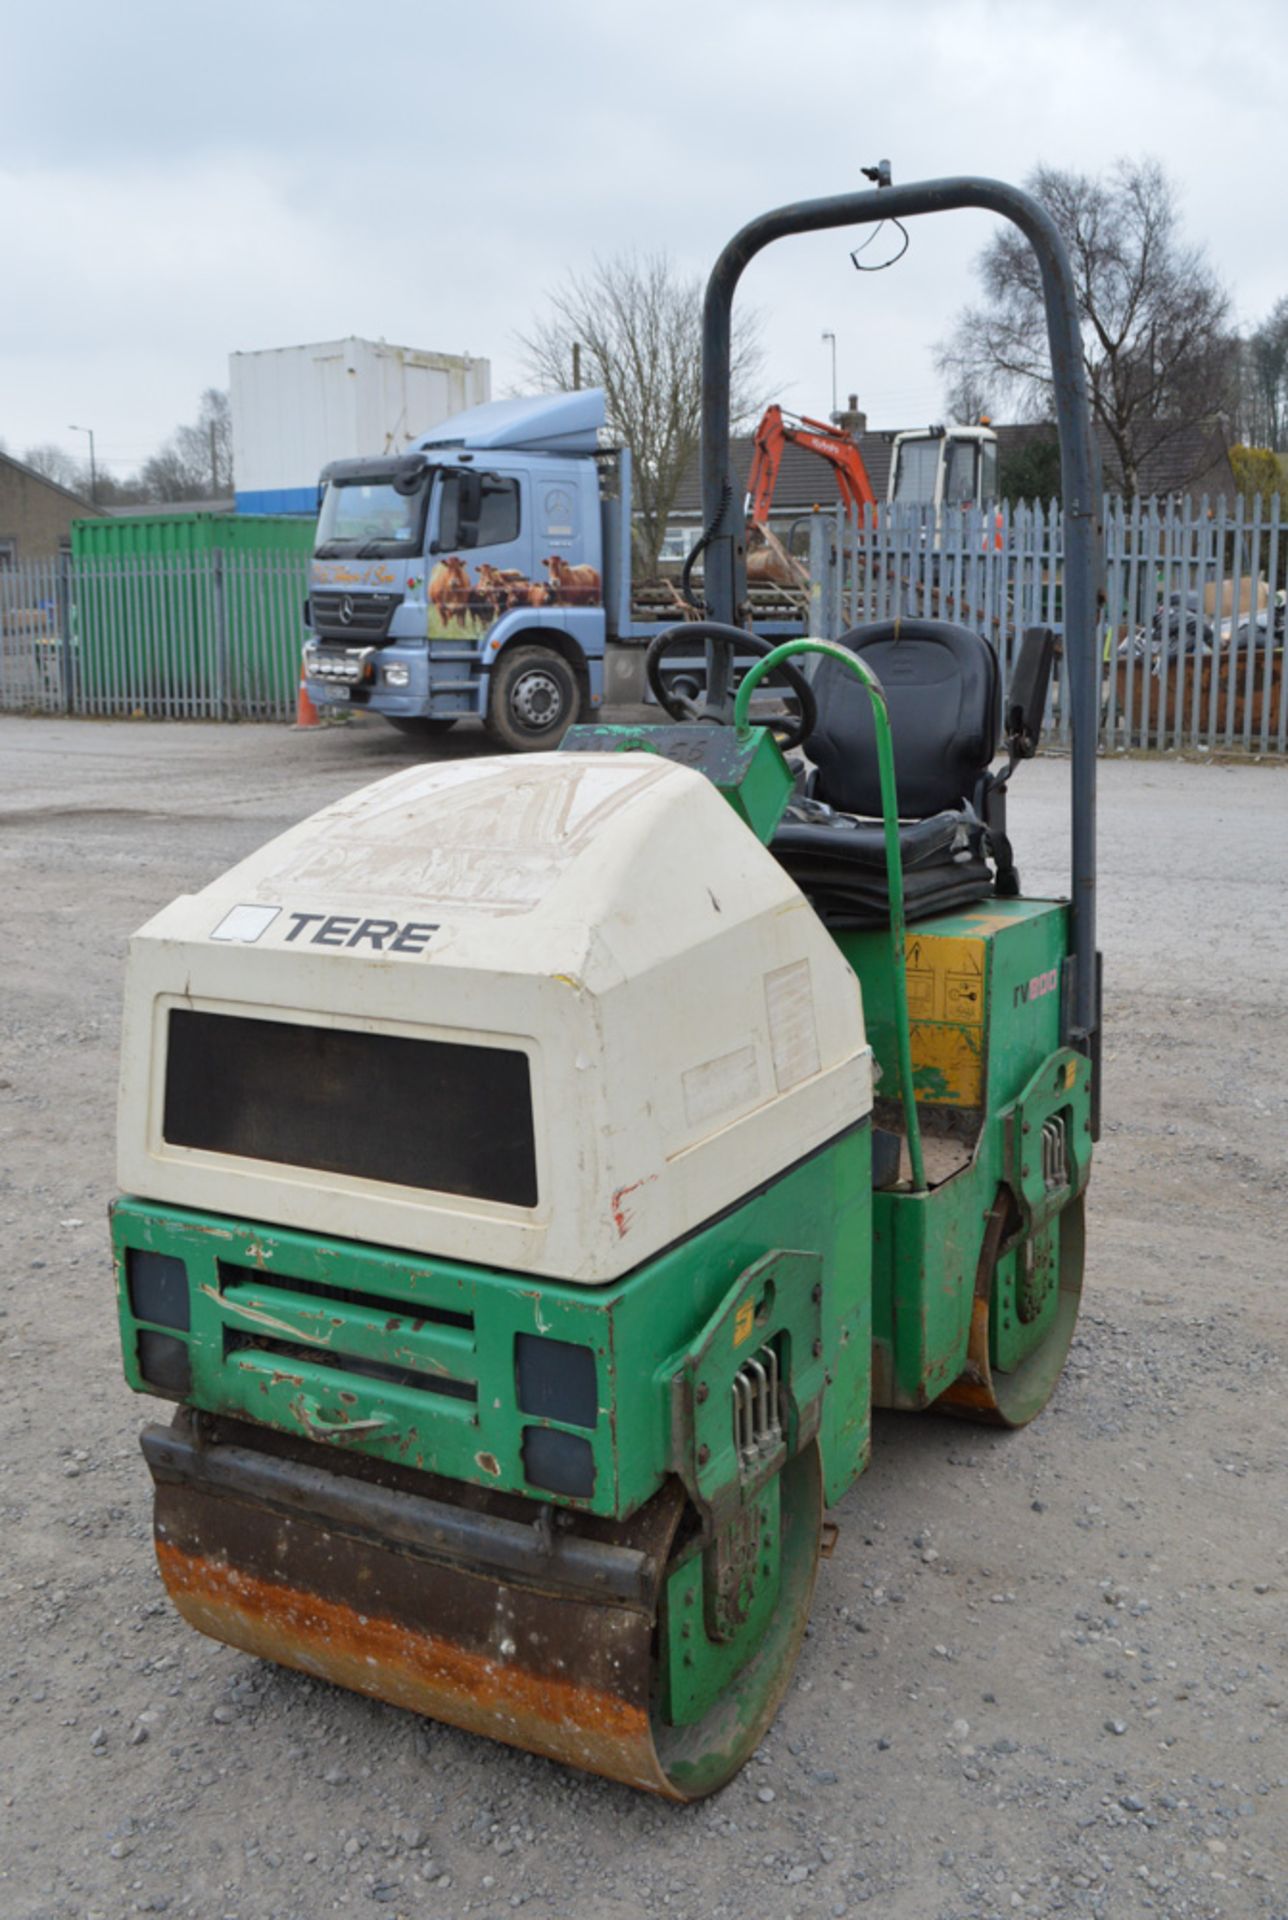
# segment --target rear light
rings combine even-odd
[[[139,1372],[146,1384],[156,1392],[165,1396],[181,1399],[192,1393],[191,1361],[186,1342],[167,1334],[141,1328],[137,1336],[137,1355]]]
[[[185,1331],[190,1327],[188,1278],[185,1263],[177,1257],[141,1249],[129,1248],[125,1254],[130,1309],[135,1318],[159,1326]]]
[[[589,1498],[594,1492],[595,1466],[591,1443],[583,1437],[552,1428],[528,1427],[523,1432],[522,1451],[524,1474],[529,1483],[544,1490],[571,1497]]]

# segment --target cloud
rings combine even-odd
[[[888,155],[900,180],[970,170],[1018,180],[1040,160],[1096,170],[1121,152],[1157,154],[1179,180],[1189,233],[1207,243],[1241,310],[1255,318],[1285,289],[1262,195],[1249,188],[1247,162],[1278,152],[1277,104],[1288,92],[1279,6],[1255,0],[1213,14],[1206,4],[1087,0],[1074,12],[1053,0],[927,0],[914,11],[841,0],[720,0],[703,7],[666,0],[638,10],[567,0],[556,17],[521,0],[493,0],[484,14],[441,1],[363,15],[349,0],[230,0],[213,15],[142,0],[116,10],[64,0],[55,60],[46,15],[20,9],[6,24],[6,112],[0,126],[0,201],[7,299],[0,310],[0,429],[13,447],[66,436],[67,419],[93,424],[120,464],[145,455],[225,372],[228,351],[357,334],[491,357],[497,391],[519,378],[514,339],[561,277],[618,248],[668,249],[687,272],[705,273],[725,240],[751,215],[780,202],[859,186],[861,165]],[[830,355],[819,334],[836,330],[840,391],[856,390],[879,425],[934,418],[941,399],[929,352],[973,290],[970,265],[992,227],[986,215],[917,222],[909,255],[886,275],[856,276],[843,234],[795,240],[752,264],[740,296],[765,312],[767,359],[791,406],[816,412],[830,405]]]

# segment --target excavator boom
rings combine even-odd
[[[794,444],[815,453],[832,466],[845,509],[856,525],[861,525],[865,510],[876,506],[875,495],[860,452],[850,436],[834,426],[805,416],[787,415],[779,405],[770,404],[755,431],[752,463],[748,483],[748,520],[754,527],[767,528],[785,445]]]

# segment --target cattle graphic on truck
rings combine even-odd
[[[603,600],[600,573],[591,565],[570,566],[559,556],[549,556],[544,563],[549,570],[547,581],[535,581],[518,568],[501,568],[482,562],[473,577],[466,562],[457,554],[439,561],[429,576],[427,636],[432,639],[463,633],[478,636],[503,616],[516,610],[557,606],[599,606]]]
[[[577,718],[644,699],[643,655],[648,641],[684,609],[672,585],[631,585],[631,467],[629,450],[600,447],[606,412],[602,389],[589,390],[488,403],[442,423],[399,456],[334,462],[326,469],[311,577],[304,669],[310,695],[321,709],[368,709],[408,733],[434,735],[467,715],[482,718],[497,741],[516,750],[552,749]],[[779,589],[755,602],[757,633],[774,638],[802,631],[806,598]]]

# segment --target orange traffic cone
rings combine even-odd
[[[308,692],[306,679],[301,675],[297,696],[297,705],[295,725],[297,729],[317,727],[321,724],[319,713]]]

